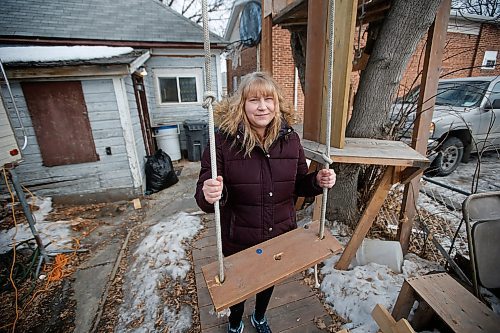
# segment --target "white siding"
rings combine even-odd
[[[27,130],[28,136],[28,146],[23,152],[23,161],[17,169],[21,182],[41,195],[64,195],[102,193],[120,193],[131,196],[143,193],[143,188],[134,186],[124,139],[124,132],[121,124],[117,98],[123,98],[123,96],[116,96],[112,78],[94,80],[90,79],[81,81],[85,100],[97,154],[100,160],[95,162],[49,167],[42,166],[42,159],[20,84],[15,82],[11,84],[18,108],[21,114],[22,121]],[[7,108],[17,135],[19,126],[11,103],[7,102]],[[111,155],[105,154],[108,146],[111,150]],[[17,140],[22,143],[22,137],[18,135]],[[128,100],[123,102],[128,105]]]
[[[4,106],[2,97],[0,94],[0,167],[7,163],[11,163],[17,161],[21,158],[20,152],[15,156],[11,156],[10,151],[16,149],[19,151],[13,131]]]
[[[146,63],[146,67],[149,74],[145,78],[145,87],[148,98],[151,126],[154,127],[164,124],[179,124],[181,129],[180,140],[181,149],[186,150],[186,138],[182,123],[186,120],[203,120],[208,121],[208,117],[207,110],[202,107],[201,103],[197,103],[164,105],[160,105],[160,101],[157,100],[157,87],[154,74],[155,70],[181,70],[189,72],[191,68],[193,72],[202,71],[201,95],[202,97],[205,90],[204,59],[203,55],[191,54],[189,56],[165,55],[160,56],[156,55],[152,56]],[[217,74],[220,70],[220,66],[216,66],[215,63],[220,58],[212,55],[212,89],[220,97],[220,80]]]

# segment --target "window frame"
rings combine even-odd
[[[157,101],[157,104],[161,106],[182,105],[202,105],[202,99],[201,90],[203,89],[202,80],[202,68],[192,67],[194,68],[168,68],[154,69],[154,75],[155,89]],[[177,92],[178,102],[162,102],[161,94],[161,90],[160,79],[164,78],[166,79],[171,78],[175,78],[177,86]],[[181,102],[181,92],[180,87],[179,78],[195,78],[196,90],[196,96],[197,100],[193,102]]]
[[[486,50],[483,56],[483,59],[481,69],[484,70],[495,70],[497,63],[498,51],[488,50]],[[494,61],[494,62],[493,66],[487,66],[488,61]]]

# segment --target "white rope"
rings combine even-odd
[[[328,55],[327,90],[326,113],[326,145],[325,154],[322,156],[325,161],[324,165],[324,169],[329,169],[331,163],[333,162],[330,158],[331,123],[332,104],[333,100],[332,93],[333,77],[334,43],[334,24],[335,4],[335,0],[329,0],[329,12],[328,20],[329,24],[328,31],[329,51]],[[323,191],[319,237],[320,239],[324,239],[324,232],[326,217],[326,213],[328,194],[328,189],[325,187]],[[315,284],[318,288],[319,286],[317,271],[317,265],[315,265]]]
[[[202,11],[203,21],[204,39],[205,61],[205,90],[203,106],[208,109],[209,142],[211,163],[211,169],[212,179],[216,180],[217,174],[217,165],[215,143],[214,118],[212,104],[215,99],[215,94],[212,90],[211,67],[210,41],[208,23],[208,19],[207,0],[202,0]],[[219,280],[221,284],[225,279],[224,273],[222,247],[221,232],[220,217],[219,200],[214,203],[217,248],[219,268]]]

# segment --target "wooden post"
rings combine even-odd
[[[395,304],[392,312],[392,316],[396,321],[403,318],[407,318],[411,310],[416,299],[414,290],[406,280],[403,283],[403,284]]]
[[[427,39],[422,80],[420,87],[420,93],[417,108],[417,117],[414,127],[412,139],[412,147],[421,154],[426,155],[427,145],[429,134],[429,129],[432,118],[442,61],[451,4],[451,0],[443,0],[437,12],[435,20],[429,29]],[[413,222],[416,212],[415,206],[418,196],[421,175],[413,178],[410,183],[405,186],[399,225],[398,230],[398,238],[400,242],[404,253],[408,253],[409,243]]]
[[[332,123],[332,133],[330,145],[336,148],[344,148],[345,133],[349,109],[349,97],[353,56],[353,47],[357,8],[357,1],[347,0],[335,0],[334,43],[333,88]],[[327,73],[327,68],[325,64],[325,73]]]
[[[305,87],[304,116],[303,125],[303,138],[316,142],[320,142],[320,137],[321,129],[325,127],[322,123],[322,111],[324,70],[323,66],[325,59],[325,49],[327,32],[328,0],[308,0],[308,6],[306,60]]]
[[[262,3],[263,8],[262,13],[262,26],[260,48],[260,59],[261,71],[266,72],[272,75],[273,74],[272,51],[272,14],[266,15],[267,8],[264,7],[266,5],[266,1],[263,0]]]
[[[308,22],[306,64],[306,81],[304,121],[303,135],[306,139],[326,144],[326,109],[328,74],[328,57],[331,41],[328,40],[328,28],[330,19],[328,15],[329,1],[310,0],[308,4]],[[333,88],[332,95],[333,100],[332,111],[332,135],[330,141],[330,145],[337,148],[343,148],[349,107],[349,100],[350,78],[352,67],[353,54],[352,50],[357,9],[357,2],[346,0],[330,0],[335,2],[334,27],[334,43]]]

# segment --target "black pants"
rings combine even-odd
[[[255,317],[259,321],[263,319],[273,292],[274,286],[256,294]],[[241,321],[243,316],[244,311],[244,307],[245,301],[242,302],[230,307],[231,312],[229,318],[230,327],[235,328],[239,327]]]

